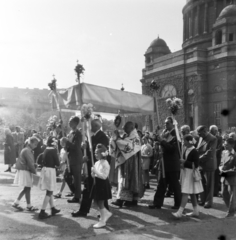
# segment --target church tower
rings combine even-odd
[[[170,114],[166,107],[165,100],[169,97],[180,97],[183,101],[184,107],[177,116],[177,120],[180,125],[187,124],[193,129],[202,124],[209,126],[213,124],[225,130],[229,127],[236,126],[236,0],[187,0],[182,12],[183,14],[183,39],[182,50],[171,53],[165,41],[159,38],[155,39],[148,48],[145,54],[145,67],[142,71],[143,75],[141,81],[143,94],[154,95],[150,88],[150,84],[153,80],[159,85],[159,91],[155,92],[155,96],[158,98],[161,123],[163,124],[165,119]],[[229,115],[225,116],[221,114],[224,109],[229,110]],[[155,123],[157,121],[156,117],[152,116]]]

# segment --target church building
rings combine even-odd
[[[145,53],[145,67],[142,72],[142,94],[154,96],[158,99],[158,106],[160,117],[160,121],[159,125],[164,125],[165,118],[170,114],[165,102],[167,98],[175,96],[183,100],[183,107],[176,117],[179,125],[188,124],[193,129],[202,124],[208,126],[214,124],[223,130],[236,126],[236,0],[187,0],[183,10],[183,39],[182,50],[172,53],[164,40],[159,37],[152,42]],[[154,80],[160,88],[154,94],[150,88],[150,83]],[[158,124],[158,117],[154,116],[150,125],[154,126]]]

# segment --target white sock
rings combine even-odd
[[[193,212],[198,214],[199,213],[198,206],[194,206],[193,208]]]
[[[184,209],[183,207],[180,207],[178,211],[178,213],[182,214]]]
[[[51,208],[55,207],[54,206],[54,202],[52,194],[49,201],[49,203]]]
[[[31,206],[31,204],[27,204],[27,208],[30,208]]]
[[[14,203],[14,204],[19,205],[20,201],[19,200],[15,200]]]
[[[101,217],[100,218],[102,222],[105,222],[105,208],[101,209],[100,210]]]

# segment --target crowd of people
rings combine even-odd
[[[221,131],[214,124],[208,128],[202,125],[192,132],[188,125],[181,126],[178,134],[172,117],[166,117],[165,126],[162,132],[157,131],[153,133],[146,132],[142,133],[136,124],[130,121],[125,123],[123,130],[116,130],[111,134],[103,133],[101,119],[92,119],[91,124],[91,142],[79,129],[80,118],[74,115],[69,122],[71,131],[67,136],[63,133],[61,124],[58,124],[54,130],[49,129],[43,134],[32,131],[32,135],[25,138],[24,134],[18,126],[13,133],[9,129],[5,129],[5,148],[4,159],[9,168],[5,171],[11,171],[12,166],[15,165],[16,173],[14,182],[23,188],[12,206],[21,210],[20,201],[25,195],[28,211],[37,211],[38,209],[31,205],[30,195],[32,186],[37,182],[37,186],[46,192],[38,218],[45,219],[61,212],[54,206],[54,198],[61,198],[66,183],[70,190],[68,203],[79,203],[79,207],[72,213],[72,217],[86,217],[90,210],[93,201],[97,205],[99,213],[99,222],[92,227],[97,228],[104,227],[112,214],[107,201],[112,198],[112,185],[116,187],[116,199],[111,204],[120,207],[128,207],[137,206],[139,201],[144,195],[145,190],[150,188],[150,174],[156,176],[157,186],[153,201],[148,207],[152,209],[159,209],[163,207],[165,197],[174,196],[174,203],[172,207],[176,212],[172,213],[175,218],[179,219],[184,215],[187,202],[191,200],[194,211],[186,215],[199,218],[200,207],[209,208],[214,207],[213,197],[222,197],[228,209],[226,217],[234,216],[236,209],[236,133],[232,132],[222,135]],[[63,180],[60,189],[57,189],[56,178],[58,174],[62,174]],[[51,210],[51,215],[45,211],[49,203]],[[40,177],[36,174],[40,168]]]

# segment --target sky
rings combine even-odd
[[[124,84],[125,91],[141,93],[141,86],[142,70],[145,65],[144,53],[155,38],[159,37],[164,39],[172,52],[176,51],[181,49],[183,32],[182,10],[187,0],[58,0],[0,0],[0,87],[39,88],[48,88],[48,83],[52,80],[54,74],[59,88],[66,88],[76,84],[76,77],[74,69],[78,61],[85,67],[85,73],[81,81],[88,83],[118,89]]]

